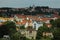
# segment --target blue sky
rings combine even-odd
[[[60,8],[60,0],[0,0],[0,7],[18,7],[16,8],[24,7],[28,7],[33,5],[38,6],[48,6],[54,8]]]

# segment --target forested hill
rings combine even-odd
[[[49,6],[43,6],[39,7],[41,6],[35,6],[37,7],[34,6],[32,7],[20,8],[16,8],[4,7],[0,8],[0,16],[6,17],[10,17],[11,15],[18,14],[31,15],[43,14],[50,15],[48,14],[53,14],[55,12],[53,11],[58,12],[60,13],[60,9],[56,8],[58,9],[52,8],[47,7]]]

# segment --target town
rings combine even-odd
[[[57,9],[57,8],[55,9],[55,8],[49,8],[48,6],[45,7],[43,6],[40,7],[40,6],[35,6],[34,5],[30,7],[26,7],[26,8],[8,8],[8,7],[3,7],[3,8],[0,8],[0,36],[3,40],[4,38],[9,38],[7,40],[48,40],[49,39],[49,40],[58,40],[60,37],[56,39],[53,38],[55,37],[54,31],[56,31],[59,28],[60,25],[60,9]],[[56,23],[54,21],[56,21]],[[11,28],[10,30],[9,28]],[[2,29],[3,31],[1,31]],[[4,31],[6,31],[5,33]],[[11,35],[12,37],[10,37]],[[15,23],[13,24],[13,23]],[[55,25],[55,24],[57,24]],[[5,28],[5,27],[7,27]],[[16,31],[15,30],[16,29]],[[1,33],[1,32],[3,32]],[[12,32],[10,33],[10,32]],[[14,34],[16,34],[14,35]],[[59,34],[58,34],[60,36]],[[55,23],[55,24],[54,24]],[[1,27],[2,27],[2,28]],[[57,28],[56,27],[57,27]],[[56,29],[56,30],[55,29]],[[17,32],[16,32],[17,31]],[[57,34],[56,34],[57,35]],[[13,35],[13,36],[12,36]],[[6,37],[7,36],[7,37]],[[13,37],[13,38],[12,38]]]

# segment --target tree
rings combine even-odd
[[[0,37],[3,37],[3,35],[10,35],[10,36],[16,32],[16,27],[15,23],[11,21],[9,21],[5,22],[1,27],[0,25]]]
[[[54,38],[52,39],[56,40],[60,40],[60,19],[59,18],[57,19],[52,21],[51,19],[50,23],[52,24],[53,28],[53,32]]]
[[[54,38],[52,39],[56,40],[60,40],[60,18],[57,19],[53,21],[51,22],[53,23],[51,23],[54,29],[53,32]]]
[[[60,28],[60,17],[59,19],[55,20],[56,24],[56,27]]]
[[[47,27],[44,22],[43,26],[39,27],[37,31],[37,34],[36,39],[39,40],[42,38],[45,38],[43,36],[43,32],[46,32],[44,33],[48,32],[52,32],[52,29]],[[45,37],[46,37],[46,36],[45,35]]]
[[[18,32],[14,33],[11,37],[11,40],[20,40],[21,34],[20,32]]]
[[[55,28],[53,33],[54,37],[53,39],[56,40],[60,40],[60,28]]]
[[[25,29],[25,26],[23,25],[19,27],[21,28],[19,29]]]
[[[27,38],[19,32],[14,33],[11,37],[11,40],[31,40]]]
[[[15,23],[11,21],[7,21],[6,23],[5,21],[5,26],[8,28],[11,33],[12,34],[16,32],[16,24]],[[9,32],[9,34],[10,34],[10,33]]]
[[[60,19],[59,18],[55,20],[50,20],[50,22],[52,25],[52,26],[60,28]]]
[[[36,40],[40,40],[41,39],[43,30],[42,27],[39,27],[37,31],[37,33]]]
[[[53,20],[50,20],[50,24],[52,24],[52,27],[56,27],[56,23],[55,20],[51,19]]]

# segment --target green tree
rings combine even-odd
[[[60,40],[60,28],[55,28],[54,31],[53,36],[54,34],[54,38],[52,39],[56,40]]]
[[[60,18],[59,18],[55,20],[50,20],[50,24],[51,23],[53,27],[57,27],[60,28]]]
[[[48,28],[44,23],[43,26],[39,27],[37,31],[37,34],[36,39],[39,40],[43,37],[43,32],[51,32],[51,28]]]
[[[52,24],[53,28],[53,32],[54,38],[52,39],[56,40],[60,40],[60,19],[59,18],[57,19],[52,21],[51,19],[50,23]]]
[[[18,32],[14,33],[11,37],[11,40],[20,40],[21,34],[20,32]]]
[[[60,28],[60,18],[54,21],[56,22],[55,26],[56,24],[56,27]]]
[[[56,23],[55,20],[51,19],[53,20],[50,20],[50,24],[52,24],[52,27],[56,27]]]
[[[15,23],[11,21],[9,21],[5,22],[1,27],[0,25],[0,37],[3,37],[3,35],[10,35],[10,36],[16,32],[16,27]]]
[[[19,29],[25,29],[25,26],[23,25],[19,27],[21,28]]]
[[[7,23],[6,21],[4,25],[8,28],[11,33],[8,34],[14,34],[16,31],[16,24],[15,23],[11,21],[7,21]]]
[[[59,18],[55,20],[54,23],[55,25],[52,24],[52,25],[54,28],[53,32],[54,38],[54,40],[60,40],[60,18]]]
[[[41,39],[43,30],[42,27],[39,27],[37,31],[37,33],[36,40],[40,40]]]

